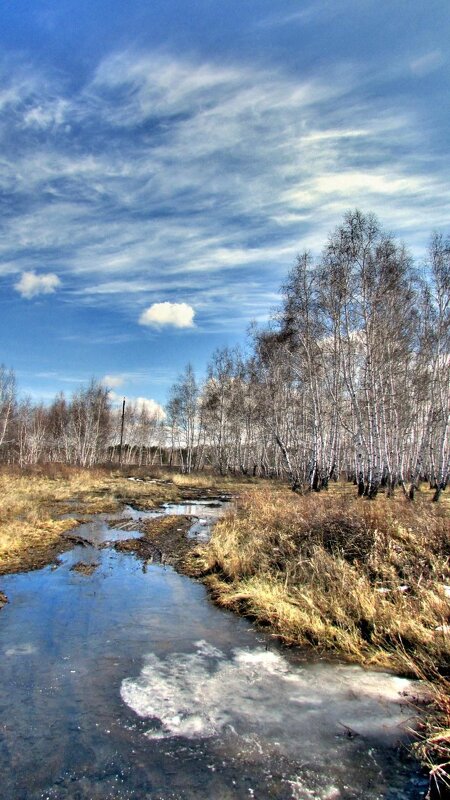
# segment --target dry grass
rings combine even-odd
[[[192,570],[204,575],[219,603],[254,617],[287,642],[312,645],[358,662],[391,668],[430,679],[435,702],[417,749],[437,779],[445,772],[450,758],[450,710],[448,677],[450,662],[450,601],[445,588],[450,582],[449,498],[444,496],[442,505],[430,503],[431,493],[422,491],[413,505],[402,497],[389,500],[381,495],[374,503],[355,497],[354,487],[336,486],[326,494],[297,496],[280,484],[244,479],[220,479],[211,475],[180,475],[153,470],[157,483],[129,481],[126,471],[84,470],[52,466],[24,473],[0,470],[0,574],[48,563],[48,552],[59,544],[62,533],[76,524],[76,517],[91,513],[119,511],[126,502],[146,509],[206,490],[242,494],[237,510],[219,522],[208,548],[200,549],[191,560]],[[146,478],[150,470],[139,470],[134,474]]]
[[[381,497],[374,503],[343,494],[327,494],[298,497],[291,493],[265,489],[243,495],[238,511],[217,524],[210,546],[204,555],[204,565],[221,603],[247,609],[249,614],[269,623],[285,640],[307,643],[342,653],[355,660],[375,662],[399,669],[399,650],[420,653],[438,663],[446,662],[450,652],[447,632],[437,629],[448,624],[450,608],[445,586],[450,577],[448,558],[450,551],[449,520],[444,508],[423,502],[413,505],[402,498],[387,500]]]
[[[194,492],[218,485],[214,476],[185,476],[154,471],[153,477],[157,479],[157,483],[127,479],[133,470],[86,470],[66,467],[62,465],[48,465],[25,472],[5,469],[0,470],[0,574],[43,565],[46,551],[58,545],[62,533],[75,526],[77,518],[86,514],[106,512],[113,513],[120,511],[126,503],[145,509],[157,506],[165,502],[179,499],[189,488]],[[134,470],[137,476],[149,476],[149,470]],[[230,484],[223,480],[218,489],[225,492]]]
[[[428,675],[427,685],[430,691],[431,702],[426,716],[421,719],[417,733],[417,740],[412,749],[417,756],[428,769],[430,780],[430,790],[427,797],[432,798],[441,798],[448,797],[450,792],[450,681],[447,677],[436,674],[432,680]],[[418,669],[417,676],[425,679]]]
[[[260,488],[243,495],[236,510],[218,523],[209,546],[197,554],[197,566],[219,603],[252,617],[289,643],[308,645],[363,664],[391,669],[428,680],[434,696],[434,707],[424,726],[423,739],[418,746],[419,755],[431,765],[433,774],[441,776],[450,760],[450,703],[448,698],[450,658],[450,568],[450,531],[448,505],[431,503],[427,494],[422,493],[413,505],[404,497],[388,499],[381,495],[375,502],[357,498],[352,490],[341,487],[327,493],[297,496],[288,490]]]
[[[230,493],[234,495],[244,492],[251,487],[257,488],[265,483],[262,479],[243,476],[231,476],[233,475],[220,476],[211,472],[186,474],[169,472],[159,469],[158,474],[163,478],[170,478],[176,486],[182,489],[187,488],[197,488],[198,490],[215,488],[218,492],[226,494]]]

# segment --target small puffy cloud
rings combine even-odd
[[[161,420],[165,419],[166,415],[164,410],[162,406],[152,399],[150,399],[143,397],[136,397],[133,402],[134,402],[138,411],[145,410],[151,417],[155,416]]]
[[[21,277],[14,286],[16,290],[23,298],[30,299],[41,294],[51,294],[60,286],[61,282],[58,276],[54,273],[50,273],[38,275],[33,271],[22,272]]]
[[[189,328],[194,327],[193,319],[195,314],[194,309],[186,303],[179,303],[163,302],[153,304],[140,315],[139,322],[141,325],[157,327],[168,326],[172,326],[178,328]]]
[[[123,397],[112,390],[109,390],[109,398],[114,407],[121,407],[123,399],[125,399],[126,407],[133,406],[138,413],[144,410],[152,417],[156,417],[157,419],[162,421],[167,417],[163,407],[153,399],[144,397]]]
[[[116,388],[122,386],[124,383],[124,377],[121,375],[106,375],[102,378],[101,383],[105,386],[111,388]]]

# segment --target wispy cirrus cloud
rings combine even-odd
[[[421,77],[430,74],[444,65],[446,60],[443,53],[440,49],[435,49],[413,59],[410,63],[410,68],[413,74]]]
[[[359,0],[341,0],[339,4],[331,0],[316,0],[308,4],[302,4],[302,7],[292,11],[288,11],[282,8],[255,23],[259,27],[280,27],[288,25],[297,24],[300,26],[330,21],[336,17],[346,15],[350,7],[356,5]]]
[[[229,66],[159,53],[137,53],[132,50],[105,58],[80,90],[71,90],[56,78],[19,69],[0,80],[1,127],[0,190],[8,198],[0,241],[0,256],[5,276],[26,273],[44,289],[42,263],[48,276],[62,275],[65,287],[65,301],[116,308],[136,324],[139,319],[155,324],[155,308],[164,296],[171,309],[182,301],[196,312],[196,326],[232,325],[244,327],[250,317],[267,313],[267,300],[301,247],[319,248],[346,208],[357,206],[377,212],[384,221],[420,249],[430,229],[445,224],[450,211],[449,168],[440,152],[428,152],[426,137],[413,113],[367,91],[365,72],[353,64],[336,65],[333,82],[318,74],[295,80],[280,71],[236,64]],[[254,286],[250,310],[247,285]],[[431,60],[414,68],[426,69]]]

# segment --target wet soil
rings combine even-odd
[[[62,533],[56,540],[54,538],[49,542],[44,541],[21,553],[12,561],[8,561],[6,564],[0,565],[0,575],[6,575],[37,570],[56,562],[58,556],[73,547],[73,542]],[[75,525],[78,525],[78,521],[75,521]]]
[[[143,535],[140,539],[128,539],[116,542],[113,546],[118,552],[132,552],[145,563],[157,563],[168,564],[175,567],[179,571],[184,572],[186,557],[197,543],[187,538],[187,533],[193,522],[192,517],[178,515],[161,517],[151,520],[146,520],[133,525],[134,529],[142,530]]]
[[[114,523],[114,527],[123,529],[137,530],[142,533],[142,537],[122,540],[115,542],[112,546],[119,552],[131,552],[146,563],[159,563],[171,565],[179,572],[195,577],[197,571],[192,567],[195,562],[195,552],[198,542],[196,538],[189,539],[187,535],[195,521],[196,517],[191,515],[169,515],[152,519],[143,519],[124,521],[118,524]],[[199,490],[198,487],[184,487],[179,503],[184,504],[201,501],[202,505],[198,509],[200,516],[202,508],[217,509],[232,499],[231,495],[222,493],[217,488],[203,489]]]
[[[73,548],[74,544],[86,545],[73,531],[93,513],[107,513],[111,511],[111,498],[101,496],[109,491],[106,489],[97,491],[98,498],[94,501],[95,509],[87,508],[82,498],[75,498],[70,504],[55,503],[49,512],[53,519],[61,519],[63,513],[70,513],[71,527],[59,535],[42,533],[42,539],[39,544],[35,544],[0,566],[0,576],[38,570],[48,565],[57,563],[58,556]],[[117,501],[142,510],[156,509],[165,502],[185,502],[203,500],[211,501],[211,505],[231,499],[231,495],[224,494],[219,487],[178,486],[170,481],[130,479],[130,492],[122,495],[116,494],[113,513],[117,511]],[[191,548],[191,543],[186,543],[184,534],[189,526],[188,520],[184,528],[179,516],[171,529],[165,524],[152,526],[154,522],[158,523],[162,520],[151,521],[151,525],[147,522],[130,523],[130,530],[140,530],[146,535],[140,551],[130,545],[129,550],[150,559],[152,554],[150,544],[154,540],[154,550],[158,549],[167,554],[167,563],[179,566],[183,563],[185,553]],[[147,503],[145,496],[133,499],[132,486],[135,481],[142,483],[161,484],[161,496],[152,494]],[[115,525],[115,520],[109,519],[110,526],[126,529],[127,522],[121,516]]]

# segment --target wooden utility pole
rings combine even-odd
[[[123,400],[122,408],[121,425],[121,432],[120,436],[119,455],[119,466],[121,466],[122,462],[122,449],[123,443],[124,425],[125,409],[126,401],[124,397]]]

